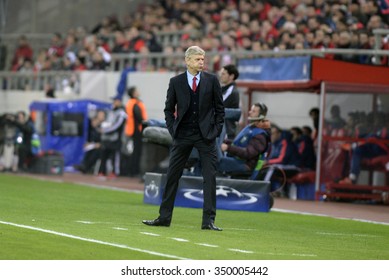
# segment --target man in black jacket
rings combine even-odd
[[[187,71],[172,78],[169,84],[164,112],[167,127],[173,139],[173,143],[170,154],[169,165],[167,173],[167,180],[159,212],[159,217],[154,220],[144,220],[143,223],[150,226],[170,226],[179,180],[193,147],[199,151],[203,172],[204,183],[203,188],[204,197],[202,223],[201,229],[208,230],[222,230],[214,225],[216,214],[216,166],[217,162],[216,139],[221,133],[224,121],[224,109],[219,81],[215,75],[203,71],[205,54],[204,50],[197,46],[192,46],[185,51],[185,60],[187,67]]]
[[[235,81],[239,76],[239,72],[235,65],[230,64],[222,67],[220,74],[220,80],[222,87],[223,104],[225,108],[231,108],[235,109],[239,108],[240,98],[238,89],[236,85]],[[237,127],[235,120],[226,119],[225,124],[226,134],[228,139],[234,139],[236,135],[236,131]]]

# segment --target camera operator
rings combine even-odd
[[[5,115],[2,122],[4,126],[5,132],[5,140],[4,151],[8,143],[8,147],[13,144],[14,156],[12,167],[12,171],[27,170],[29,162],[33,156],[31,148],[31,142],[34,131],[34,127],[32,122],[27,116],[25,112],[19,111],[16,115],[8,114]],[[12,142],[9,140],[13,140]]]

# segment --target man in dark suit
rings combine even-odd
[[[166,186],[163,195],[158,218],[154,220],[143,220],[144,224],[151,226],[170,226],[179,180],[193,147],[198,148],[201,164],[203,168],[203,191],[204,195],[202,224],[201,228],[205,230],[222,230],[214,225],[216,214],[216,170],[217,160],[216,139],[222,131],[224,120],[224,109],[220,85],[218,79],[215,75],[202,71],[204,67],[205,52],[199,46],[192,46],[185,51],[185,60],[187,67],[187,71],[170,79],[164,111],[167,128],[173,139],[170,155]]]
[[[235,82],[239,76],[239,72],[235,65],[231,64],[222,67],[220,74],[220,81],[222,85],[222,89],[223,103],[225,108],[230,108],[237,109],[239,108],[240,98],[238,89]],[[232,140],[235,138],[237,131],[236,132],[237,126],[235,120],[228,119],[226,118],[225,122],[225,126],[227,138]]]

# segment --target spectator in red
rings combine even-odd
[[[29,44],[27,37],[25,35],[21,35],[23,36],[20,36],[18,46],[15,51],[14,54],[12,61],[12,70],[14,71],[18,71],[18,70],[23,64],[25,60],[29,60],[32,61],[33,57],[33,50]]]
[[[324,49],[326,47],[324,42],[325,36],[325,34],[323,30],[321,29],[317,29],[314,31],[315,37],[313,41],[313,46],[312,44],[311,48],[316,49]]]
[[[57,32],[58,33],[54,33],[51,39],[51,45],[49,49],[49,53],[55,53],[58,57],[62,57],[64,55],[64,51],[65,47],[63,43],[62,36],[61,34]]]
[[[74,67],[75,72],[76,71],[80,71],[87,70],[87,67],[85,65],[85,57],[80,55],[81,56],[77,56],[76,59]]]
[[[127,34],[126,34],[129,41],[129,51],[139,53],[143,46],[144,48],[145,44],[145,41],[141,36],[139,31],[138,28],[134,27],[131,27],[127,32]]]

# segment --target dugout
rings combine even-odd
[[[389,194],[389,148],[387,154],[377,159],[371,160],[364,160],[361,164],[361,175],[356,183],[349,185],[339,184],[339,181],[347,175],[350,167],[351,153],[350,147],[368,142],[366,135],[362,137],[354,134],[350,134],[344,129],[328,130],[328,122],[332,105],[338,105],[340,109],[342,118],[348,121],[349,116],[357,112],[364,112],[373,116],[380,112],[389,117],[389,68],[380,66],[370,66],[314,57],[310,59],[308,67],[301,64],[301,72],[307,73],[306,68],[309,74],[301,79],[275,80],[253,79],[254,75],[247,79],[241,79],[237,81],[237,85],[244,89],[244,116],[251,105],[259,101],[267,103],[261,96],[274,97],[282,93],[287,93],[282,102],[297,113],[302,108],[294,107],[299,95],[309,94],[314,96],[317,100],[317,105],[320,109],[320,119],[318,135],[317,162],[316,171],[302,178],[296,182],[300,188],[297,192],[297,198],[302,199],[360,200],[369,200],[377,202],[386,202]],[[385,147],[389,147],[389,141],[384,139],[375,139],[374,141]],[[383,130],[389,129],[389,122],[381,124]],[[310,108],[308,107],[304,109],[306,114]],[[289,65],[286,70],[292,70]],[[298,67],[292,71],[299,71]],[[290,129],[289,125],[283,128]],[[275,67],[281,67],[277,63]]]
[[[94,116],[97,110],[108,110],[112,107],[110,103],[86,99],[84,100],[58,101],[57,100],[35,101],[30,104],[29,108],[34,116],[35,128],[40,138],[41,146],[41,150],[46,151],[53,150],[59,152],[63,155],[65,167],[80,163],[84,155],[83,146],[87,139],[88,135],[90,118]]]

